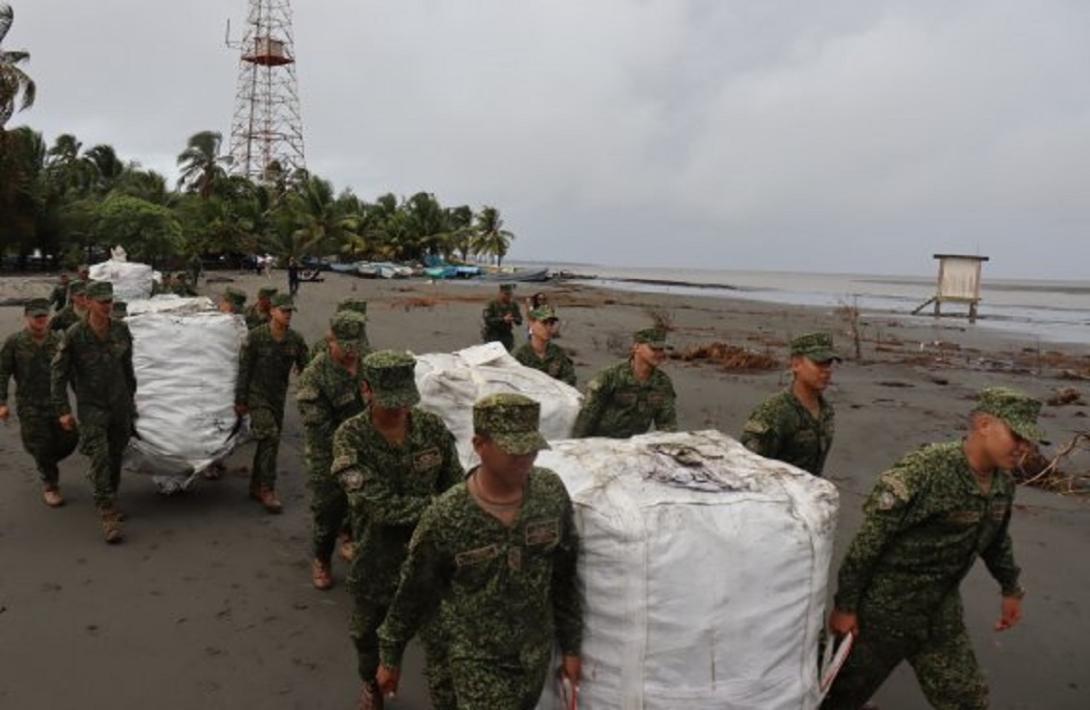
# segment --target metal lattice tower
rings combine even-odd
[[[296,60],[290,0],[249,0],[249,12],[242,40],[230,42],[230,28],[228,24],[228,46],[240,50],[238,85],[231,135],[232,173],[260,181],[269,181],[305,168],[303,128],[296,73]]]

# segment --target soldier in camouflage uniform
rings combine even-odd
[[[190,282],[194,287],[199,284],[199,279],[203,271],[203,262],[199,254],[194,254],[190,259],[188,265],[188,274]]]
[[[246,299],[246,294],[238,289],[228,287],[220,298],[219,306],[219,310],[224,313],[239,315],[243,315]]]
[[[183,271],[180,271],[175,274],[172,292],[176,295],[182,297],[195,297],[199,295],[195,288],[195,283],[190,283],[187,273]]]
[[[59,488],[59,463],[73,452],[79,437],[74,431],[66,431],[61,428],[51,399],[51,363],[63,337],[49,329],[50,302],[45,299],[33,299],[25,305],[26,327],[7,339],[0,350],[0,421],[6,422],[11,414],[8,403],[9,381],[13,376],[16,384],[16,409],[20,424],[20,433],[24,448],[34,458],[43,486],[43,501],[51,507],[58,507],[64,503]]]
[[[121,515],[116,503],[120,480],[122,455],[134,430],[136,381],[132,360],[132,337],[126,323],[111,319],[113,288],[109,282],[94,282],[87,287],[89,316],[67,329],[51,365],[51,393],[54,409],[64,430],[73,432],[77,426],[69,405],[68,388],[70,384],[75,391],[80,435],[80,452],[90,458],[90,477],[106,540],[111,543],[121,541]]]
[[[359,510],[363,528],[354,531],[359,548],[353,561],[348,583],[356,603],[351,622],[351,635],[358,651],[358,669],[364,685],[361,695],[361,707],[381,707],[382,700],[374,683],[379,661],[377,631],[396,590],[399,570],[405,558],[410,538],[422,514],[436,497],[465,478],[452,435],[438,415],[415,408],[420,399],[414,380],[415,359],[407,353],[380,350],[363,359],[364,395],[370,400],[367,410],[343,423],[335,434],[332,471],[342,485],[352,510]],[[429,677],[436,686],[444,686],[440,642],[427,642]]]
[[[830,335],[823,333],[812,333],[795,338],[790,343],[791,363],[794,378],[791,387],[774,395],[759,406],[746,421],[740,440],[748,449],[762,456],[782,461],[803,469],[816,476],[821,476],[835,430],[834,409],[823,395],[831,380],[833,364],[840,360]]]
[[[257,301],[245,310],[245,317],[247,328],[252,330],[257,327],[265,324],[269,321],[272,304],[271,298],[278,293],[276,287],[263,287],[258,290]]]
[[[970,432],[964,440],[929,446],[908,455],[880,476],[864,506],[865,518],[841,567],[830,627],[835,634],[856,634],[856,645],[823,706],[824,710],[854,710],[863,705],[901,661],[909,661],[930,704],[939,710],[986,710],[989,694],[964,625],[959,586],[979,555],[1000,587],[1002,601],[997,630],[1006,630],[1020,621],[1022,591],[1009,530],[1015,483],[1010,473],[1030,444],[1043,436],[1036,425],[1040,402],[1012,389],[990,388],[982,391],[970,419]]]
[[[377,681],[385,694],[397,690],[399,669],[406,644],[423,624],[436,617],[445,639],[449,673],[456,697],[453,702],[432,699],[437,708],[534,709],[549,675],[554,647],[558,647],[567,679],[578,685],[581,672],[582,604],[577,576],[578,540],[571,501],[560,478],[553,471],[533,466],[538,451],[548,446],[539,432],[540,404],[519,394],[504,393],[484,398],[474,406],[474,447],[482,463],[460,484],[445,494],[427,510],[415,532],[394,601],[379,632],[382,664]]]
[[[335,313],[348,312],[352,312],[358,314],[363,318],[365,323],[367,318],[367,301],[355,299],[346,299],[339,302]],[[329,345],[326,339],[321,339],[312,346],[310,356],[312,360],[319,356],[318,355],[329,352]],[[359,355],[361,359],[372,352],[371,346],[365,329],[360,342],[361,348]]]
[[[313,522],[313,547],[312,584],[323,591],[332,587],[331,560],[336,540],[346,521],[348,504],[343,489],[331,473],[333,435],[343,422],[363,411],[364,407],[361,390],[360,357],[367,322],[357,313],[347,311],[336,314],[331,322],[330,332],[324,340],[329,351],[312,360],[300,377],[296,396],[304,429],[307,482],[311,495],[311,510]]]
[[[677,420],[675,404],[676,396],[671,380],[659,367],[665,360],[666,334],[662,330],[651,328],[635,332],[631,358],[599,373],[588,385],[585,399],[572,433],[573,438],[595,437],[626,438],[647,432],[653,422],[657,431],[677,431]]]
[[[307,347],[301,335],[290,327],[294,305],[290,296],[278,294],[272,299],[269,322],[250,331],[241,348],[235,398],[236,412],[241,416],[250,415],[252,436],[257,442],[251,474],[250,495],[257,500],[271,513],[281,513],[282,505],[276,495],[277,459],[289,378],[293,368],[300,375],[307,364]]]
[[[513,354],[520,363],[528,367],[542,371],[554,378],[573,386],[577,383],[573,362],[566,352],[552,342],[558,320],[555,311],[547,304],[529,312],[531,335],[531,340],[518,348]]]
[[[513,301],[514,284],[502,284],[499,288],[498,298],[489,302],[483,313],[483,319],[482,338],[484,343],[496,341],[500,341],[509,352],[514,349],[513,326],[522,324],[522,318],[520,309],[517,303]]]
[[[70,276],[66,273],[62,273],[59,278],[58,284],[52,290],[49,300],[50,305],[58,312],[64,308],[68,301],[68,289],[70,281]]]
[[[81,280],[75,280],[70,283],[68,291],[69,301],[66,306],[54,315],[51,322],[51,329],[63,333],[70,327],[81,320],[86,315],[87,302],[85,294],[88,283]]]

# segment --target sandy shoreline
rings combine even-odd
[[[346,631],[350,604],[343,586],[343,565],[334,568],[338,586],[325,594],[310,588],[308,569],[308,514],[302,476],[302,444],[297,410],[289,403],[280,463],[284,516],[270,518],[246,498],[245,481],[232,476],[180,497],[159,497],[150,481],[132,474],[123,479],[121,501],[130,516],[126,544],[114,550],[101,542],[79,454],[62,464],[62,483],[70,505],[54,512],[40,504],[32,463],[22,450],[15,424],[0,429],[0,636],[0,707],[349,708],[357,688],[353,653]],[[1008,383],[1045,398],[1059,387],[1074,385],[1090,395],[1090,383],[1060,378],[1090,374],[1087,348],[1052,344],[952,321],[920,322],[880,313],[866,316],[862,361],[842,364],[832,394],[839,427],[826,470],[843,493],[837,559],[859,524],[859,505],[875,477],[901,455],[922,443],[958,437],[973,393],[982,386]],[[998,612],[998,593],[980,563],[963,586],[968,627],[990,682],[994,709],[1090,708],[1090,682],[1083,677],[1090,652],[1090,614],[1082,604],[1090,573],[1082,558],[1090,540],[1090,505],[1079,500],[1025,487],[1019,491],[1014,527],[1015,546],[1028,591],[1024,626],[1001,636],[990,631]],[[813,329],[834,329],[842,351],[851,352],[844,321],[827,309],[714,297],[611,291],[570,283],[557,286],[526,284],[520,292],[547,291],[563,319],[563,345],[573,351],[580,384],[616,358],[629,333],[648,324],[653,310],[672,318],[677,351],[720,340],[784,361],[788,338]],[[323,283],[303,283],[296,325],[309,343],[320,336],[337,300],[350,295],[371,300],[369,336],[375,345],[426,352],[454,350],[478,342],[480,311],[495,286],[360,280],[329,273]],[[752,406],[787,381],[781,370],[734,373],[704,362],[673,361],[667,366],[679,394],[679,417],[683,429],[714,427],[735,436]],[[903,667],[878,695],[883,710],[908,710],[926,706],[908,670]],[[1043,425],[1057,445],[1089,426],[1084,407],[1046,407]],[[0,297],[48,292],[50,282],[1,280]],[[413,674],[396,708],[427,708],[420,676]],[[0,330],[5,336],[19,327],[21,307],[1,307]],[[251,294],[265,278],[224,273]],[[235,453],[232,463],[249,463],[252,446]],[[1072,470],[1090,471],[1090,456],[1069,463]],[[219,293],[225,284],[201,285],[202,292]],[[286,277],[275,273],[274,285],[286,287]]]

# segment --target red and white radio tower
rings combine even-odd
[[[303,129],[295,66],[296,62],[290,0],[249,0],[249,14],[241,41],[231,42],[228,24],[228,46],[240,50],[238,89],[231,133],[232,173],[260,181],[270,181],[305,169]]]

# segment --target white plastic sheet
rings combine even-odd
[[[115,299],[128,302],[150,298],[153,284],[153,269],[149,265],[125,261],[123,252],[110,260],[90,266],[89,275],[92,280],[110,282],[113,286]]]
[[[417,355],[416,382],[422,398],[421,407],[440,416],[455,436],[463,465],[470,466],[477,462],[471,446],[473,404],[484,396],[504,392],[513,392],[528,396],[541,404],[541,432],[548,439],[561,439],[569,437],[581,405],[581,396],[578,390],[540,371],[521,365],[498,341],[471,347],[454,353]]]
[[[590,439],[553,442],[553,449],[542,453],[537,462],[559,473],[572,497],[582,538],[580,570],[585,590],[585,630],[580,708],[595,710],[811,710],[818,705],[818,643],[836,523],[838,497],[834,485],[788,465],[756,456],[721,432],[703,431],[687,433],[655,433],[624,440]],[[543,710],[561,707],[551,682],[538,708]]]
[[[229,454],[246,432],[240,426],[234,411],[234,393],[238,369],[238,353],[247,331],[241,316],[219,313],[208,298],[161,297],[130,303],[127,321],[134,338],[134,366],[137,382],[137,430],[140,436],[131,440],[125,463],[131,469],[153,474],[162,491],[168,493],[187,488],[201,470]]]

